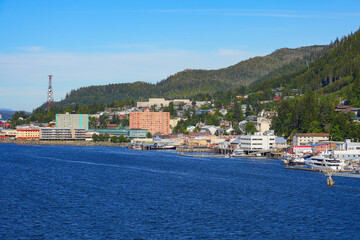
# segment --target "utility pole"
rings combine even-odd
[[[48,75],[49,82],[47,96],[48,112],[52,108],[54,104],[54,100],[52,86],[52,76],[54,75],[49,74],[51,75]]]

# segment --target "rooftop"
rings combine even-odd
[[[328,137],[329,135],[329,133],[298,133],[296,134],[295,135],[295,136],[300,137]]]

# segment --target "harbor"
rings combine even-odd
[[[263,236],[272,239],[281,236],[287,237],[320,238],[329,234],[329,228],[344,230],[343,236],[353,239],[360,224],[356,221],[343,221],[343,219],[356,219],[360,210],[358,203],[358,179],[332,175],[336,185],[330,188],[326,184],[327,177],[322,173],[286,170],[278,159],[255,160],[247,158],[198,158],[181,156],[179,151],[137,151],[125,148],[103,147],[91,147],[86,150],[81,146],[0,144],[0,167],[3,174],[3,190],[0,197],[3,201],[1,224],[3,229],[9,229],[9,238],[15,234],[21,238],[34,238],[42,234],[43,238],[52,239],[58,235],[68,239],[84,236],[85,232],[97,238],[105,237],[110,238],[132,239],[137,236],[146,239],[156,238],[153,230],[157,229],[156,237],[170,240],[179,229],[184,232],[183,236],[205,237],[212,239],[228,237],[218,233],[216,229],[229,233],[237,239],[241,239],[247,233],[255,238]],[[33,226],[13,234],[14,223],[18,221],[19,215]],[[328,222],[329,215],[337,217]],[[300,224],[298,219],[308,219]],[[34,196],[29,198],[21,197],[30,195]],[[166,218],[166,222],[157,220]],[[46,228],[51,223],[52,229]],[[23,228],[18,226],[14,231]],[[213,226],[209,231],[208,225]]]

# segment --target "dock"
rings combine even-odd
[[[181,153],[180,155],[186,157],[202,158],[225,158],[225,155],[205,155],[203,154],[199,155],[195,155],[185,154]]]
[[[303,167],[295,167],[285,166],[285,169],[299,170],[304,171],[320,172],[322,172],[322,170],[318,169],[307,168]]]
[[[285,169],[299,170],[304,171],[321,172],[327,173],[331,172],[334,176],[339,174],[340,177],[341,175],[342,174],[349,174],[354,173],[353,171],[349,170],[343,170],[339,172],[319,169],[315,169],[303,167],[295,166],[285,166]]]

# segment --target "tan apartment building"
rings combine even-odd
[[[163,134],[170,134],[170,113],[168,112],[152,112],[148,109],[143,112],[130,112],[129,127],[131,129],[147,129],[152,134],[160,133]]]
[[[40,135],[39,129],[17,129],[17,133],[16,135],[17,139],[22,140],[31,140],[33,139],[38,140]]]
[[[162,107],[160,106],[167,107],[168,107],[170,102],[169,100],[165,100],[165,98],[149,98],[149,101],[147,102],[137,102],[137,107],[140,108],[150,108],[151,106],[155,106]]]
[[[321,142],[330,140],[329,139],[329,134],[327,133],[298,133],[293,136],[292,146],[300,146],[304,145],[315,144]]]
[[[256,128],[259,132],[264,133],[266,131],[270,130],[271,122],[271,120],[267,118],[263,117],[257,117],[257,120],[254,122],[253,122]]]
[[[185,105],[190,103],[192,102],[188,99],[179,99],[169,100],[165,100],[165,98],[149,98],[149,101],[147,102],[137,102],[137,107],[140,108],[150,108],[151,106],[164,107],[168,107],[171,101],[176,106],[180,105],[181,103]]]

